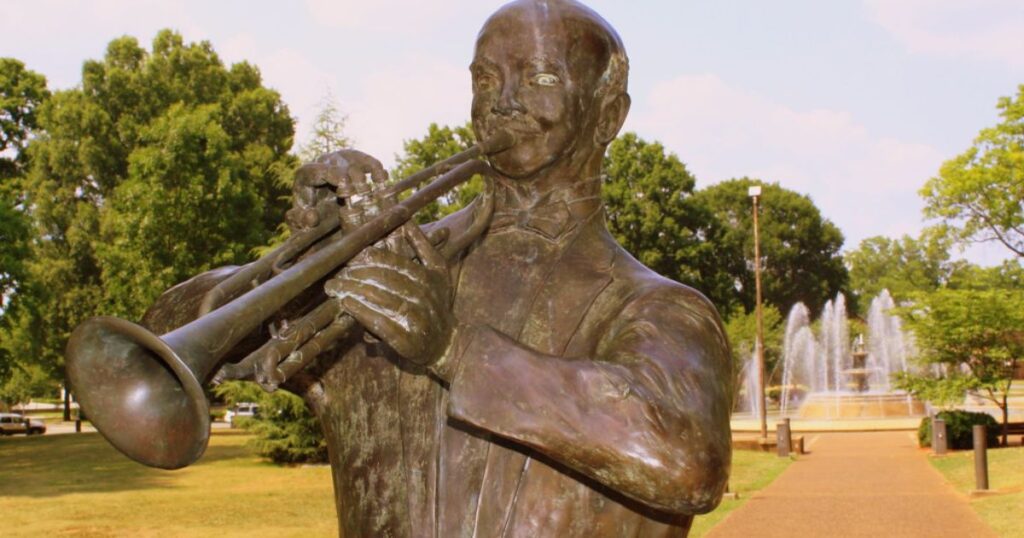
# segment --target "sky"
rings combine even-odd
[[[624,129],[661,143],[684,162],[702,187],[734,177],[755,177],[810,196],[822,213],[844,232],[847,251],[869,236],[916,235],[924,225],[918,191],[945,161],[966,150],[980,129],[998,123],[997,98],[1012,95],[1024,80],[1024,0],[737,0],[725,2],[686,0],[592,0],[586,3],[618,29],[630,58],[630,93],[634,103]],[[476,34],[488,15],[505,2],[490,0],[304,0],[291,2],[251,0],[164,1],[150,0],[0,0],[0,56],[16,57],[47,77],[51,90],[78,85],[84,60],[102,58],[107,42],[121,35],[133,35],[147,47],[160,28],[174,28],[190,41],[209,40],[227,64],[244,60],[259,66],[267,85],[279,91],[296,119],[298,143],[308,136],[311,120],[326,97],[348,115],[346,131],[357,147],[390,165],[404,140],[423,136],[429,123],[460,124],[469,119],[470,89],[469,64]],[[989,244],[959,254],[976,263],[991,265],[1009,257],[1007,249]]]

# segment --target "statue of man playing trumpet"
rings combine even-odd
[[[730,463],[731,364],[727,341],[715,308],[698,291],[665,279],[643,266],[617,244],[606,228],[601,197],[601,163],[606,147],[617,135],[630,107],[627,85],[628,62],[619,36],[599,15],[573,0],[516,0],[497,10],[479,32],[472,66],[472,125],[478,140],[507,140],[490,148],[488,190],[469,207],[423,229],[409,225],[365,250],[322,282],[327,295],[325,317],[345,316],[356,328],[333,342],[335,350],[306,365],[283,385],[302,395],[321,422],[328,441],[341,534],[345,536],[685,536],[694,515],[713,510],[724,492]],[[344,151],[320,159],[339,175],[384,175],[378,162],[359,152]],[[183,310],[185,288],[170,291],[148,318],[153,326]],[[307,184],[298,205],[324,202]]]

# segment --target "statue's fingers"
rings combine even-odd
[[[366,181],[366,169],[357,163],[353,163],[356,165],[350,167],[346,170],[348,179],[353,185],[363,185]]]
[[[399,293],[404,294],[409,290],[425,286],[428,282],[424,269],[420,267],[420,274],[416,274],[410,271],[397,271],[373,266],[363,265],[361,266],[347,268],[344,274],[344,279],[370,283],[377,286],[395,290]]]
[[[366,269],[373,269],[385,273],[394,271],[402,274],[411,280],[422,283],[428,283],[428,272],[422,265],[411,259],[400,256],[390,251],[375,250],[371,252],[369,250],[364,257],[357,261],[350,262],[347,269],[353,271],[357,270],[361,272]]]
[[[373,281],[362,281],[354,279],[347,279],[342,287],[342,295],[355,297],[365,304],[371,305],[390,317],[404,317],[408,311],[414,308],[416,304],[421,303],[423,299],[407,298],[398,290],[385,286]]]
[[[361,325],[372,334],[389,345],[400,353],[409,346],[406,345],[407,328],[401,325],[387,313],[379,311],[375,306],[365,303],[352,295],[341,299],[342,307]]]
[[[376,183],[382,183],[388,181],[388,173],[384,168],[379,160],[369,155],[366,155],[367,159],[368,169],[372,179]]]
[[[413,248],[421,262],[429,269],[435,271],[447,271],[447,264],[443,256],[438,252],[427,238],[419,227],[414,224],[408,224],[403,227],[403,233]]]
[[[398,310],[402,302],[408,302],[414,305],[419,305],[427,303],[435,299],[428,280],[414,280],[396,272],[384,273],[380,271],[365,270],[346,271],[337,288],[342,294],[353,291],[355,285],[378,290],[382,293],[394,296],[396,304],[381,302],[382,306]],[[367,297],[375,298],[378,296],[366,294]],[[360,293],[364,288],[359,288]]]

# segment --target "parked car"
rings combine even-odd
[[[0,413],[0,435],[11,435],[19,433],[23,433],[27,435],[42,434],[46,432],[46,428],[45,424],[42,420],[29,418],[19,414],[7,413]]]
[[[238,418],[253,417],[259,416],[259,404],[248,402],[239,402],[230,408],[225,415],[225,419],[232,427],[236,427],[235,420]]]

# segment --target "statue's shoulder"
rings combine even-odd
[[[621,310],[642,308],[648,305],[659,305],[662,309],[683,309],[689,317],[697,317],[712,325],[721,326],[721,319],[715,306],[704,294],[692,287],[667,278],[657,273],[643,264],[617,243],[610,233],[605,232],[606,236],[602,242],[613,254],[614,261],[611,268],[612,284],[609,291],[621,297]]]

